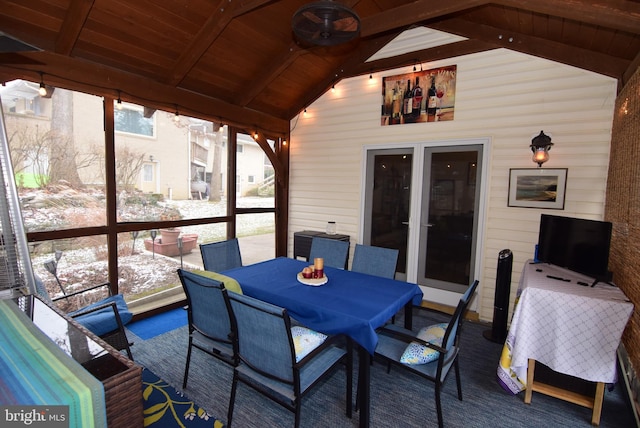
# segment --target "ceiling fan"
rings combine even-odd
[[[358,36],[360,32],[360,19],[356,13],[348,7],[342,4],[329,0],[323,0],[304,5],[297,10],[293,16],[292,21],[292,28],[294,33],[299,40],[315,45],[328,46],[332,46],[348,42]]]

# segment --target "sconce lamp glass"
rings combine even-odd
[[[533,153],[532,159],[534,163],[537,163],[540,168],[544,162],[549,161],[549,154],[548,152],[553,144],[550,137],[546,135],[541,130],[540,134],[533,138],[530,147]]]

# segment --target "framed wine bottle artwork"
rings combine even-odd
[[[457,65],[453,65],[427,70],[422,70],[391,76],[383,77],[382,85],[381,126],[428,122],[449,121],[454,119],[456,77]]]

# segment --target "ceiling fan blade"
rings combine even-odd
[[[335,30],[347,32],[352,31],[358,31],[358,21],[351,17],[347,17],[335,21],[333,24]]]
[[[319,24],[323,22],[324,21],[313,13],[309,11],[306,11],[301,14],[310,21],[314,23]]]

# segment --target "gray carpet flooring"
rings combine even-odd
[[[535,393],[531,405],[523,404],[523,393],[514,396],[504,391],[496,381],[496,370],[502,346],[484,339],[481,333],[489,327],[478,323],[466,322],[462,331],[460,363],[462,383],[463,401],[456,399],[455,373],[451,372],[441,394],[445,427],[591,427],[591,410],[580,406]],[[371,427],[437,427],[433,385],[396,368],[388,374],[384,364],[375,362],[371,368]],[[195,349],[193,354],[189,380],[185,394],[220,420],[226,423],[232,375],[232,368]],[[130,334],[135,343],[132,349],[136,362],[150,369],[160,377],[181,390],[186,355],[187,339],[187,327],[182,327],[147,340],[142,340]],[[341,368],[306,396],[302,405],[301,427],[357,427],[359,414],[355,412],[352,419],[346,418],[344,398],[345,371]],[[241,383],[236,400],[233,426],[237,428],[290,427],[294,421],[293,414]],[[600,426],[604,428],[633,427],[636,423],[627,399],[623,382],[619,381],[612,390],[606,390]],[[414,320],[414,327],[431,324],[444,319],[418,316]],[[353,374],[357,377],[357,366]]]

